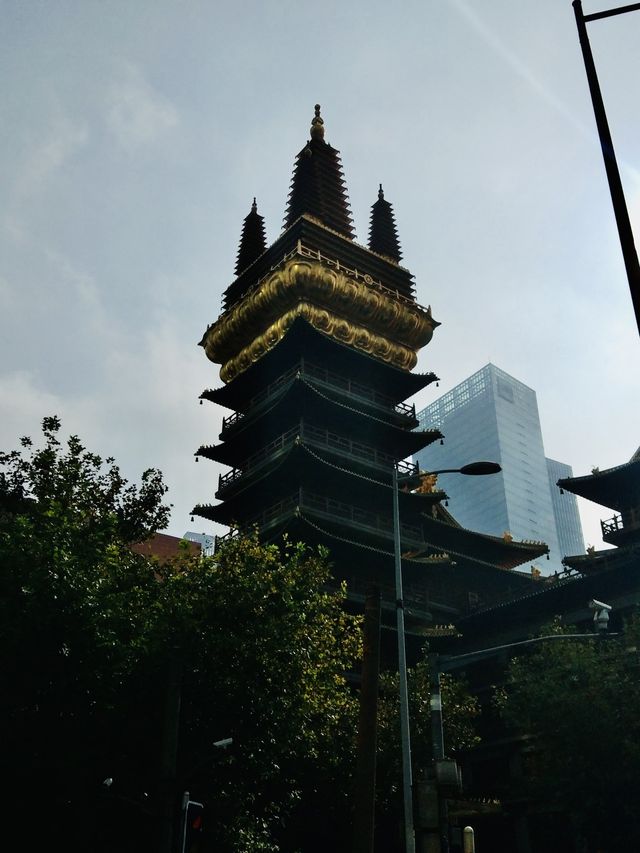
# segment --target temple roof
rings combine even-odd
[[[394,447],[399,429],[401,433],[413,433],[418,425],[413,406],[385,407],[372,405],[364,396],[346,393],[339,385],[321,381],[316,371],[310,369],[310,364],[301,364],[288,371],[262,393],[253,398],[245,413],[240,412],[223,419],[222,430],[219,437],[223,442],[241,433],[255,434],[264,440],[274,427],[280,433],[291,411],[304,411],[304,417],[317,427],[325,427],[337,433],[352,434],[360,442],[373,441],[377,447],[382,440],[384,446]],[[433,440],[443,437],[439,430],[429,432]],[[256,448],[255,442],[249,442]]]
[[[347,454],[339,454],[329,446],[324,447],[312,441],[291,441],[256,463],[246,471],[234,470],[220,476],[215,497],[224,502],[216,508],[216,519],[225,524],[257,513],[264,508],[265,503],[273,503],[294,492],[299,484],[317,489],[320,482],[325,491],[358,506],[366,507],[367,511],[390,516],[392,506],[392,478],[389,470],[372,468],[361,458]],[[420,524],[423,513],[431,513],[434,506],[448,496],[442,490],[425,494],[399,493],[401,518],[408,524]]]
[[[593,618],[587,603],[592,599],[604,600],[618,608],[636,605],[638,588],[640,548],[630,549],[611,549],[605,552],[600,552],[594,557],[571,558],[570,563],[584,573],[565,576],[557,575],[539,579],[532,584],[529,593],[477,611],[458,622],[458,626],[467,641],[477,648],[477,637],[482,637],[485,643],[491,634],[516,639],[530,637],[542,625],[548,624],[554,616],[561,614],[565,624],[572,624]],[[600,570],[586,573],[583,564],[588,561],[594,564],[600,563]],[[564,558],[563,562],[569,565],[569,558]]]
[[[311,139],[299,153],[296,158],[285,218],[285,229],[289,228],[301,215],[307,214],[317,218],[325,225],[351,239],[355,236],[353,230],[347,195],[338,151],[324,140],[324,122],[320,115],[320,105],[316,104],[311,127]]]
[[[265,236],[264,219],[257,212],[257,206],[255,197],[249,214],[245,217],[239,247],[235,268],[235,274],[238,275],[255,261],[267,249]]]
[[[506,543],[499,539],[448,525],[425,517],[420,525],[400,523],[402,556],[428,565],[435,555],[446,555],[454,561],[495,571],[508,569],[539,555],[542,549],[532,543]],[[259,504],[262,511],[259,516],[248,520],[246,524],[256,523],[262,527],[281,523],[292,515],[303,518],[323,520],[322,530],[345,538],[354,545],[360,543],[384,549],[393,547],[391,510],[385,515],[373,513],[366,509],[305,489],[299,489],[272,505]],[[197,505],[192,512],[220,523],[227,524],[232,520],[234,504],[224,502],[217,505]],[[528,584],[531,579],[526,576],[517,576]]]
[[[559,487],[603,506],[620,511],[640,505],[640,448],[632,457],[630,461],[621,465],[601,471],[595,470],[591,475],[561,479],[556,482]]]
[[[434,373],[422,374],[408,372],[331,338],[315,328],[302,318],[297,318],[280,341],[230,382],[216,389],[204,391],[201,397],[233,410],[244,410],[251,399],[289,368],[299,363],[302,356],[311,353],[313,362],[350,376],[391,399],[394,403],[406,399],[438,379]]]
[[[252,419],[245,428],[231,433],[221,444],[201,446],[195,454],[232,466],[244,466],[248,459],[263,452],[272,442],[281,442],[285,435],[295,439],[299,432],[303,441],[305,436],[312,436],[316,442],[329,447],[335,438],[338,450],[343,444],[346,452],[357,452],[357,447],[362,446],[363,459],[367,458],[368,450],[375,457],[376,433],[384,436],[386,453],[382,454],[389,465],[392,459],[405,459],[442,437],[440,430],[407,430],[385,423],[373,424],[367,423],[367,416],[354,410],[350,413],[338,403],[325,397],[324,404],[326,415],[317,427],[299,420],[288,420],[287,416],[291,411],[290,400],[281,397],[270,411],[258,419]],[[309,388],[297,383],[295,393],[303,392]],[[314,410],[315,416],[323,401],[318,399],[319,407]],[[347,437],[355,434],[355,439]]]
[[[637,574],[640,580],[640,544],[635,543],[621,548],[610,548],[597,551],[591,550],[584,554],[565,556],[562,561],[565,566],[586,576],[598,573],[618,566],[625,565],[630,562],[634,563]]]
[[[482,563],[487,563],[501,569],[510,569],[548,553],[547,544],[540,542],[506,540],[502,537],[497,537],[467,529],[458,524],[425,516],[423,523],[425,540],[435,547],[448,553],[456,559],[461,557]]]
[[[302,214],[264,253],[231,283],[224,293],[224,310],[230,308],[260,281],[280,265],[287,256],[293,256],[301,246],[304,254],[309,251],[319,259],[324,258],[334,265],[336,261],[340,266],[357,271],[358,275],[367,276],[403,297],[415,301],[415,290],[414,277],[408,269],[376,253],[324,225],[309,214]]]
[[[371,212],[369,236],[368,244],[370,249],[375,252],[389,258],[398,263],[401,259],[400,243],[398,238],[392,206],[384,197],[382,184],[380,184],[377,200],[372,207]]]

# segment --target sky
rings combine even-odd
[[[405,265],[416,275],[417,297],[442,324],[419,357],[418,371],[435,371],[442,379],[413,398],[421,408],[490,361],[537,391],[546,455],[571,464],[577,475],[627,462],[640,443],[640,345],[609,196],[570,0],[397,0],[325,0],[321,3],[298,0],[0,0],[0,353],[0,449],[13,449],[22,435],[37,436],[42,417],[57,413],[67,434],[76,434],[95,452],[114,457],[132,482],[149,466],[163,470],[173,508],[169,533],[222,532],[204,520],[188,518],[193,504],[212,502],[221,467],[193,455],[200,444],[217,443],[223,410],[197,401],[202,389],[220,384],[218,369],[197,345],[205,329],[220,313],[222,292],[231,283],[242,223],[255,195],[271,243],[280,232],[295,155],[306,143],[314,103],[321,103],[327,141],[340,150],[359,243],[366,243],[370,209],[381,181],[395,212]],[[640,11],[589,23],[589,32],[636,239],[640,243]],[[614,512],[579,501],[586,542],[601,546],[598,520]],[[583,0],[587,14],[616,4]]]

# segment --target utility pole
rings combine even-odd
[[[160,792],[159,853],[174,853],[174,829],[177,803],[176,798],[176,780],[181,696],[182,666],[179,648],[170,648],[167,666],[167,681],[165,695],[160,772]]]
[[[392,479],[393,501],[393,516],[395,575],[396,613],[398,653],[400,721],[401,729],[402,768],[403,788],[405,849],[406,853],[415,853],[415,834],[413,814],[413,790],[411,760],[410,731],[405,634],[400,529],[397,464],[394,462]]]
[[[366,593],[363,632],[363,657],[361,677],[359,718],[357,745],[357,762],[355,778],[354,843],[353,847],[354,853],[373,853],[374,847],[377,733],[377,722],[380,655],[380,633],[381,613],[380,588],[373,583]]]
[[[587,22],[640,9],[640,3],[636,3],[603,12],[583,15],[581,0],[573,0],[573,5],[582,53],[606,172],[622,251],[637,325],[640,333],[640,266],[612,140],[586,27]]]

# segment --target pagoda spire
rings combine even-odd
[[[235,274],[238,275],[258,258],[267,249],[265,236],[264,219],[257,211],[256,197],[254,197],[250,212],[244,220],[238,253],[235,268]]]
[[[369,249],[398,263],[402,258],[392,206],[384,197],[382,184],[379,184],[378,199],[372,207],[371,212],[369,236]]]
[[[289,228],[301,215],[308,214],[316,218],[326,226],[351,239],[355,237],[339,152],[324,140],[324,121],[320,114],[320,105],[316,104],[314,117],[312,121],[309,141],[296,158],[285,218],[285,229]]]

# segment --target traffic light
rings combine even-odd
[[[185,792],[183,800],[183,827],[181,853],[198,853],[200,847],[200,843],[203,827],[203,814],[204,808],[203,804],[189,799],[189,793]]]

